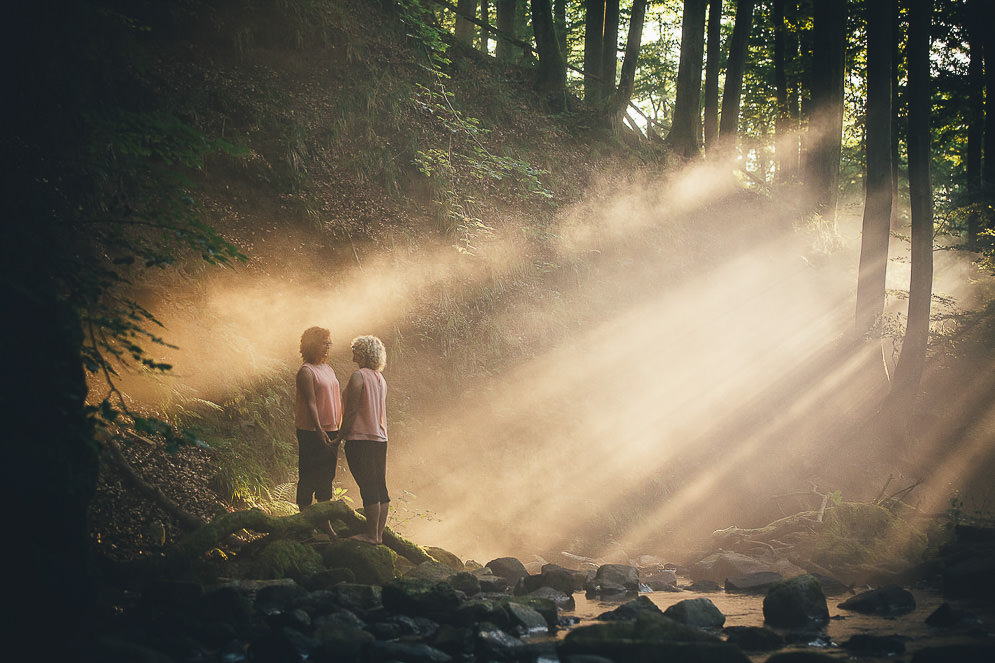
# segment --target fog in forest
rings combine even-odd
[[[414,540],[484,562],[494,557],[567,551],[583,555],[678,554],[718,527],[756,527],[814,504],[808,491],[839,492],[846,499],[873,500],[888,482],[890,492],[922,480],[909,499],[926,510],[943,509],[953,489],[965,489],[988,458],[994,419],[986,404],[958,401],[958,394],[991,394],[992,384],[962,384],[948,392],[950,417],[964,424],[953,449],[948,419],[918,430],[918,446],[902,451],[862,427],[882,393],[885,370],[894,370],[895,345],[845,352],[852,324],[860,227],[860,206],[842,207],[838,227],[799,222],[785,212],[738,205],[734,179],[702,166],[665,181],[603,178],[584,200],[564,210],[549,231],[555,251],[548,261],[574,273],[557,287],[485,309],[472,340],[446,330],[446,313],[456,309],[453,285],[495,293],[511,276],[535,265],[514,224],[484,218],[495,230],[460,252],[451,240],[413,247],[401,240],[387,252],[340,246],[334,256],[310,249],[304,236],[269,241],[247,266],[200,276],[196,288],[142,292],[143,302],[164,322],[166,339],[180,348],[160,355],[175,366],[170,377],[126,378],[122,386],[136,402],[167,410],[193,397],[222,402],[232,390],[249,388],[258,375],[285,374],[288,385],[299,362],[297,345],[302,329],[316,324],[332,329],[332,363],[343,385],[353,369],[347,344],[357,334],[376,333],[388,348],[390,454],[388,476],[398,529]],[[936,252],[934,316],[975,305],[986,282],[964,252]],[[515,361],[499,370],[475,370],[484,340],[520,350]],[[888,288],[908,289],[907,243],[893,238]],[[712,244],[701,236],[744,226],[749,230]],[[905,310],[906,299],[891,293],[886,320]],[[441,352],[418,352],[425,342]],[[353,486],[346,471],[336,481]]]

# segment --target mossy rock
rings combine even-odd
[[[927,549],[928,539],[923,533],[907,521],[878,505],[862,503],[843,503],[826,511],[823,528],[816,542],[812,557],[813,561],[827,567],[854,567],[864,565],[875,565],[887,568],[901,568],[918,563]]]
[[[442,548],[429,546],[424,549],[433,559],[444,564],[455,571],[465,571],[465,564],[454,554]]]
[[[678,623],[661,615],[643,615],[633,621],[614,621],[575,628],[557,645],[557,652],[561,659],[576,655],[588,655],[605,657],[611,660],[641,663],[746,663],[750,660],[735,646],[722,642],[716,637]]]
[[[315,549],[296,541],[284,539],[278,539],[265,546],[252,565],[252,576],[261,579],[269,579],[290,578],[299,579],[316,574],[324,569],[321,556]]]
[[[386,546],[376,545],[347,539],[324,543],[317,547],[326,567],[333,568],[349,568],[353,573],[356,584],[382,585],[391,581],[398,575],[395,566],[397,554]]]

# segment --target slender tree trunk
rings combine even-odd
[[[521,31],[520,6],[524,0],[496,0],[496,18],[498,30],[509,35],[518,36]],[[502,39],[497,39],[495,55],[498,60],[505,61],[517,60],[521,53],[520,49],[512,44]]]
[[[984,203],[991,204],[995,188],[995,31],[990,29],[991,21],[995,20],[995,6],[986,0],[983,4],[983,42],[982,51],[984,70],[985,102],[984,107],[984,127],[982,177],[982,194]],[[988,222],[986,218],[981,222]]]
[[[867,5],[867,89],[866,112],[866,166],[865,193],[856,302],[855,327],[857,333],[863,335],[870,332],[884,311],[892,199],[891,139],[892,129],[892,110],[891,87],[892,82],[891,3],[873,2]]]
[[[567,0],[554,0],[553,5],[554,28],[561,54],[566,58],[567,50],[567,35],[566,10]]]
[[[602,83],[602,87],[600,95],[602,99],[606,99],[612,95],[615,90],[618,61],[619,6],[619,0],[606,0],[601,70],[600,75]]]
[[[619,118],[624,116],[634,88],[634,78],[637,67],[645,16],[647,0],[633,0],[631,15],[618,88],[615,92],[611,107],[612,117]]]
[[[594,104],[600,101],[603,88],[600,78],[602,68],[604,45],[604,21],[606,6],[606,0],[586,0],[585,22],[584,77],[584,99],[590,104]]]
[[[789,132],[788,91],[786,69],[786,45],[785,6],[786,0],[773,0],[772,5],[773,40],[773,60],[776,96],[775,137],[775,184],[782,185],[786,183],[786,174],[788,166],[787,153],[789,149],[787,144]]]
[[[812,111],[809,120],[809,152],[807,158],[807,183],[813,202],[813,210],[834,222],[838,195],[842,132],[846,4],[844,0],[814,0],[813,45]]]
[[[455,42],[468,47],[472,46],[475,26],[460,15],[471,16],[476,16],[476,0],[457,0],[457,13],[455,25]]]
[[[489,0],[480,0],[480,18],[485,27],[490,25],[490,17]],[[480,50],[485,53],[488,53],[489,31],[484,27],[479,28],[479,36],[478,45]]]
[[[707,53],[705,69],[703,124],[704,143],[707,154],[714,145],[719,133],[719,88],[718,81],[720,68],[722,0],[709,0],[707,19]]]
[[[966,172],[969,203],[972,207],[968,219],[968,247],[976,249],[980,225],[980,213],[982,181],[981,177],[982,161],[982,145],[984,138],[984,73],[982,33],[984,29],[981,22],[983,17],[980,5],[981,0],[968,0],[969,66],[968,70],[969,94]]]
[[[896,368],[893,392],[898,403],[911,408],[918,392],[925,361],[928,340],[933,268],[933,208],[930,175],[930,77],[929,68],[931,0],[909,0],[908,74],[909,86],[909,125],[907,133],[912,227],[911,252],[911,277],[907,327],[898,364]]]
[[[722,109],[719,133],[724,142],[729,141],[729,149],[734,146],[738,128],[740,104],[749,35],[752,29],[752,22],[755,0],[738,0],[734,26],[727,65],[725,82],[723,93]]]
[[[900,9],[899,0],[891,0],[892,10],[892,102],[893,106],[892,121],[893,126],[891,151],[892,157],[892,199],[891,228],[896,229],[899,224],[899,212],[900,204],[899,192],[900,138],[897,121],[902,109],[902,103],[900,83],[900,65],[902,55],[900,51]]]
[[[539,61],[536,84],[536,88],[553,110],[562,111],[566,106],[566,68],[564,59],[559,50],[553,25],[551,2],[547,0],[532,0],[531,5],[532,20]]]
[[[699,156],[699,144],[698,139],[701,123],[699,99],[701,91],[701,80],[703,57],[706,0],[685,0],[682,24],[682,36],[675,104],[671,129],[666,141],[673,152],[684,158]]]
[[[803,181],[806,176],[804,172],[807,164],[812,143],[812,139],[808,130],[813,114],[813,80],[814,76],[813,33],[812,29],[800,29],[805,20],[812,17],[802,11],[800,1],[793,8],[789,6],[789,11],[794,10],[794,25],[798,27],[797,37],[798,53],[798,61],[804,64],[800,69],[797,82],[799,107],[798,112],[799,141],[798,178]]]

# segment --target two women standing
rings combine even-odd
[[[386,383],[381,373],[387,361],[384,343],[374,336],[360,336],[352,340],[353,361],[359,366],[346,385],[344,408],[334,370],[326,363],[331,343],[329,330],[312,326],[301,337],[300,351],[304,362],[298,372],[296,382],[295,419],[299,449],[299,477],[296,503],[302,509],[311,504],[311,500],[326,501],[331,499],[339,445],[344,440],[348,465],[359,487],[367,524],[367,531],[352,538],[376,544],[381,544],[390,502],[385,480],[387,443],[386,412]]]

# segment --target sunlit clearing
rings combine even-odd
[[[888,390],[880,347],[851,346],[860,214],[806,226],[781,206],[742,190],[733,162],[694,165],[664,180],[606,174],[550,225],[528,230],[550,238],[540,260],[522,230],[525,221],[482,220],[494,230],[468,250],[449,241],[390,251],[358,250],[336,262],[296,253],[262,256],[250,269],[214,275],[188,291],[144,303],[167,325],[169,340],[181,348],[162,357],[175,365],[173,377],[127,381],[126,390],[137,399],[165,409],[190,397],[219,399],[267,374],[292,378],[300,332],[316,323],[332,330],[331,363],[342,380],[353,368],[346,345],[355,334],[376,333],[387,343],[391,450],[388,480],[406,536],[485,562],[493,556],[565,551],[595,556],[621,551],[679,552],[715,528],[761,526],[780,515],[777,495],[807,490],[843,491],[846,499],[873,499],[890,473],[891,447],[860,432]],[[928,475],[912,477],[936,498],[991,453],[992,405],[982,399],[956,405],[967,425],[957,454],[936,458]],[[948,251],[936,261],[936,291],[942,298],[970,300],[968,261]],[[887,314],[900,321],[908,285],[907,245],[893,241]],[[918,433],[927,451],[944,444],[939,424]],[[899,334],[883,355],[893,370]],[[969,392],[992,393],[990,381]]]
[[[412,490],[431,505],[457,504],[441,522],[413,523],[416,534],[485,556],[504,550],[547,550],[552,544],[575,545],[593,529],[608,532],[618,544],[633,535],[658,545],[677,534],[689,535],[746,509],[741,501],[797,479],[772,475],[806,453],[806,441],[768,423],[783,416],[798,395],[790,379],[849,324],[850,309],[846,292],[828,292],[787,242],[760,247],[610,320],[465,395],[459,404],[433,418],[442,423],[402,452],[418,459],[419,479]],[[658,511],[659,518],[641,523],[622,521],[647,511]],[[754,490],[746,491],[728,481],[743,476]],[[654,530],[654,538],[627,529],[637,526]]]

